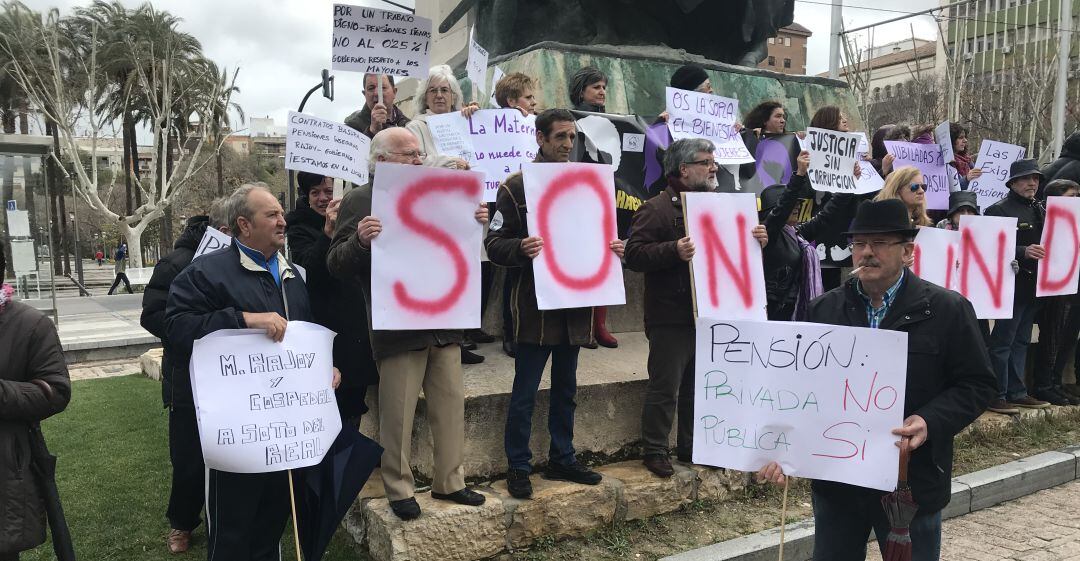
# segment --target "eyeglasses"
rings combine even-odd
[[[859,252],[869,247],[874,254],[880,251],[887,247],[908,243],[907,241],[872,240],[868,242],[864,241],[852,242],[848,244],[848,249],[853,252]]]
[[[387,153],[405,157],[412,159],[418,159],[423,160],[427,158],[427,154],[421,151],[415,150],[414,151],[404,152],[389,152]]]
[[[434,87],[428,89],[427,92],[429,94],[440,94],[446,96],[450,95],[453,91],[447,87]]]
[[[713,159],[703,159],[695,161],[687,162],[686,161],[686,165],[703,165],[709,168],[718,167],[717,162]]]
[[[925,193],[927,190],[927,184],[923,183],[913,183],[909,185],[910,192],[915,193],[921,188]]]

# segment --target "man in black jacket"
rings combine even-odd
[[[223,198],[212,203],[208,216],[194,216],[189,219],[185,228],[175,243],[174,250],[159,261],[145,289],[142,304],[141,325],[150,333],[162,340],[163,354],[161,366],[163,405],[169,409],[169,451],[172,468],[171,489],[166,515],[170,523],[167,545],[171,553],[183,553],[189,549],[192,531],[199,525],[204,504],[205,484],[205,472],[187,362],[177,362],[165,333],[165,311],[169,290],[174,279],[190,264],[209,225],[227,234],[228,230]]]
[[[263,330],[275,341],[282,341],[289,321],[313,321],[306,287],[291,263],[278,252],[284,247],[285,215],[275,196],[263,184],[247,184],[233,192],[226,203],[228,220],[234,239],[231,246],[200,257],[179,274],[170,290],[165,317],[165,334],[178,364],[189,364],[194,341],[218,330],[249,328]],[[286,472],[243,474],[210,469],[206,511],[210,512],[208,561],[269,561],[278,559],[280,539],[290,512],[289,486]]]
[[[1010,174],[1006,182],[1009,192],[1006,197],[987,208],[984,215],[1017,218],[1015,258],[1020,264],[1016,276],[1012,318],[996,320],[990,336],[989,355],[998,380],[998,398],[988,407],[992,411],[1005,414],[1017,414],[1020,408],[1045,408],[1051,405],[1038,396],[1029,396],[1024,382],[1027,353],[1031,340],[1033,324],[1040,303],[1035,296],[1038,261],[1046,256],[1045,248],[1040,245],[1046,209],[1035,197],[1042,175],[1034,159],[1014,161],[1010,167]]]
[[[369,341],[366,310],[359,285],[332,277],[327,266],[327,259],[341,201],[333,199],[333,178],[306,172],[298,172],[297,177],[299,196],[294,210],[286,216],[286,233],[291,260],[306,270],[306,284],[316,322],[336,332],[333,355],[334,364],[342,373],[342,382],[336,392],[337,402],[342,418],[346,425],[358,426],[362,415],[367,412],[365,398],[368,386],[378,384],[378,376]]]
[[[892,433],[908,441],[910,450],[909,481],[918,510],[910,526],[913,561],[938,560],[940,550],[941,512],[951,498],[951,477],[954,436],[977,418],[993,398],[996,386],[973,307],[964,297],[918,278],[903,265],[913,255],[915,233],[905,204],[896,199],[864,203],[859,207],[850,231],[853,262],[859,267],[858,276],[812,301],[809,320],[818,323],[905,331],[908,335],[906,390],[903,426]],[[813,558],[834,561],[864,561],[868,534],[872,527],[883,550],[890,525],[880,501],[885,492],[845,484],[816,480],[812,484],[816,534]],[[778,463],[769,463],[759,474],[766,479],[781,484],[784,477]]]

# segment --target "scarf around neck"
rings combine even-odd
[[[4,311],[7,306],[7,304],[13,300],[14,291],[13,287],[7,284],[0,284],[0,314]]]
[[[801,249],[803,268],[803,280],[800,284],[798,291],[795,309],[792,319],[794,321],[806,321],[809,303],[815,298],[824,293],[820,264],[815,246],[798,234],[796,228],[786,224],[783,228],[783,233],[795,240]]]
[[[964,154],[954,153],[954,165],[958,173],[962,177],[966,177],[971,168],[972,160],[968,155]]]

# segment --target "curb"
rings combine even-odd
[[[961,516],[1046,489],[1080,479],[1080,445],[1074,445],[1055,451],[1051,451],[954,478],[952,482],[952,493],[950,502],[941,513],[943,519]],[[663,558],[659,561],[771,561],[778,555],[779,527]],[[814,528],[813,519],[786,525],[785,557],[794,561],[809,561],[812,556],[814,541]]]

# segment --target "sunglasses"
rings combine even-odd
[[[914,193],[918,192],[921,188],[925,193],[927,190],[927,185],[924,183],[913,183],[909,185],[909,187],[911,192]]]

